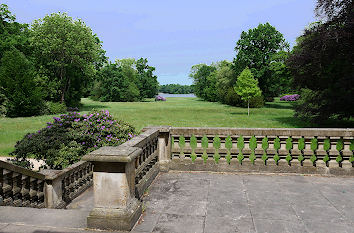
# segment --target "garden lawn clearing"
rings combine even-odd
[[[121,119],[133,125],[139,130],[147,126],[168,125],[178,127],[228,127],[271,128],[281,128],[310,127],[310,125],[293,117],[294,112],[292,108],[292,103],[279,101],[279,97],[275,102],[268,103],[262,108],[252,108],[250,111],[250,116],[247,116],[247,108],[234,107],[217,103],[203,101],[198,98],[186,98],[179,97],[175,98],[167,98],[167,101],[161,101],[155,102],[153,98],[143,102],[97,102],[86,98],[82,99],[83,106],[81,112],[86,113],[94,109],[98,110],[103,109],[107,110],[117,119]],[[7,156],[14,149],[14,145],[27,133],[35,132],[46,126],[46,122],[53,121],[53,117],[58,115],[46,115],[42,116],[13,118],[0,118],[0,156]]]

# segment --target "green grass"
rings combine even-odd
[[[250,110],[250,116],[247,116],[247,108],[232,107],[218,103],[205,102],[197,98],[168,98],[166,102],[157,102],[150,100],[143,102],[109,102],[105,103],[93,101],[89,99],[82,99],[83,107],[81,112],[86,112],[95,109],[107,109],[115,117],[126,121],[132,124],[139,130],[146,126],[161,125],[179,126],[200,127],[253,127],[278,128],[283,127],[287,128],[300,127],[310,127],[305,122],[298,120],[293,117],[293,112],[291,103],[277,101],[266,104],[266,107]],[[52,120],[53,114],[44,116],[21,118],[0,118],[0,156],[5,156],[12,151],[15,144],[19,140],[27,133],[36,131],[44,127],[48,121]]]

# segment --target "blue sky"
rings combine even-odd
[[[191,84],[192,80],[188,76],[191,66],[200,63],[210,63],[226,59],[231,61],[235,55],[234,47],[242,31],[255,27],[260,23],[268,22],[281,32],[289,43],[293,45],[295,40],[302,32],[304,27],[315,20],[314,14],[315,0],[212,0],[180,0],[176,1],[162,0],[137,1],[103,0],[2,0],[16,16],[18,21],[24,23],[30,23],[35,19],[41,18],[48,14],[59,11],[66,12],[74,18],[81,18],[99,37],[103,42],[103,46],[111,60],[131,57],[136,58],[145,57],[149,59],[149,64],[155,67],[160,84],[176,83],[183,84]]]

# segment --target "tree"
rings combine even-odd
[[[77,105],[80,101],[83,89],[95,72],[95,66],[99,61],[102,54],[101,45],[96,36],[92,34],[92,30],[80,20],[74,20],[65,13],[54,13],[36,21],[31,25],[31,43],[37,68],[41,74],[42,84],[46,86],[45,90],[47,90],[46,97],[50,101],[65,103],[69,106]]]
[[[294,82],[298,89],[302,89],[300,101],[301,105],[297,105],[295,109],[297,116],[303,119],[314,122],[324,122],[330,118],[335,119],[348,119],[354,115],[354,110],[352,106],[352,102],[354,98],[354,89],[353,85],[354,75],[354,49],[353,45],[354,41],[354,5],[352,0],[335,1],[333,0],[318,0],[316,10],[318,16],[325,20],[311,24],[297,40],[297,44],[294,48],[288,60],[288,65],[294,77]]]
[[[140,92],[140,95],[141,99],[148,98],[153,98],[158,92],[158,88],[159,84],[157,80],[157,76],[156,76],[152,73],[155,71],[155,67],[154,67],[147,65],[148,61],[146,58],[141,58],[136,61],[137,79],[137,85]]]
[[[42,98],[41,91],[34,80],[36,75],[33,66],[26,58],[24,54],[16,49],[12,49],[11,51],[6,51],[1,59],[0,74],[0,87],[2,87],[4,96],[6,96],[6,115],[11,117],[40,115],[42,107]]]
[[[235,88],[235,92],[240,96],[243,101],[247,101],[248,109],[248,117],[249,115],[249,103],[251,98],[254,97],[261,96],[262,92],[258,86],[258,80],[254,79],[254,77],[251,71],[247,66],[238,77],[237,80]]]
[[[222,103],[234,106],[240,106],[241,102],[240,96],[234,91],[234,86],[236,83],[237,77],[234,70],[231,62],[225,60],[218,63],[216,73],[216,77],[217,81],[216,86],[218,98],[218,100]]]
[[[269,63],[268,69],[270,70],[270,74],[269,79],[266,80],[266,85],[271,96],[275,97],[286,93],[290,93],[293,92],[293,78],[290,71],[288,65],[287,67],[286,62],[289,56],[289,53],[285,51],[280,51],[278,52],[272,56],[270,64]]]
[[[122,66],[115,63],[111,63],[102,68],[99,73],[100,78],[99,79],[99,83],[95,84],[94,98],[98,100],[106,102],[108,101],[119,102],[136,101],[140,99],[140,94],[139,90],[134,82],[127,75],[127,67]]]
[[[27,24],[21,24],[16,21],[16,17],[9,11],[8,6],[4,4],[0,4],[0,59],[2,58],[4,53],[15,48],[25,54],[25,55],[29,55],[31,50],[29,47],[29,32]]]
[[[248,66],[259,82],[259,85],[265,97],[273,97],[274,93],[271,92],[272,87],[278,80],[271,80],[271,70],[269,69],[269,65],[273,56],[278,52],[288,50],[289,46],[281,33],[268,23],[264,24],[259,24],[257,28],[251,29],[242,32],[240,38],[237,42],[235,49],[236,53],[236,57],[234,60],[234,64],[236,75],[239,75]]]
[[[189,76],[193,79],[194,92],[196,96],[205,100],[210,101],[218,101],[214,99],[216,99],[216,95],[214,91],[215,87],[215,81],[216,81],[215,77],[209,77],[216,69],[216,68],[213,64],[209,66],[205,64],[200,64],[192,66],[191,71]]]

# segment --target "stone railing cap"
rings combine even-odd
[[[121,145],[116,147],[109,146],[103,147],[88,154],[83,157],[82,160],[86,161],[95,162],[122,162],[127,163],[133,161],[138,155],[142,153],[142,149],[135,147]]]
[[[145,132],[148,130],[152,129],[159,130],[160,133],[164,133],[169,132],[172,127],[170,126],[166,126],[162,125],[164,126],[148,126],[144,128],[140,131]]]
[[[84,161],[80,161],[73,164],[66,168],[61,170],[45,169],[41,170],[40,173],[44,175],[45,175],[46,180],[54,180],[62,177],[65,175],[71,173],[69,172],[73,172],[77,169],[82,165],[88,162]]]

